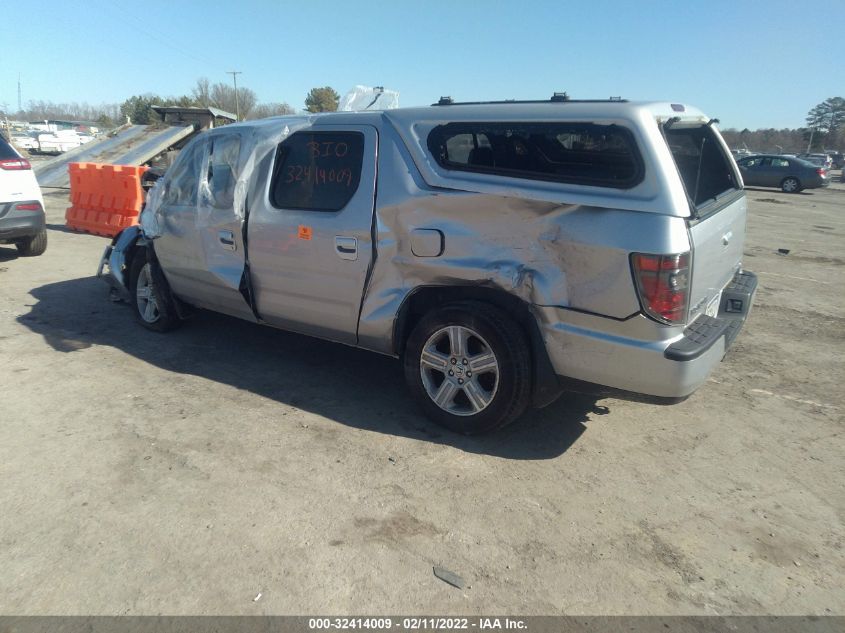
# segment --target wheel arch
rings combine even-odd
[[[510,316],[522,329],[530,345],[532,373],[532,406],[543,407],[556,400],[562,391],[555,371],[549,356],[536,318],[527,302],[502,290],[480,286],[466,286],[419,286],[406,296],[394,321],[393,336],[393,350],[396,355],[403,356],[408,338],[421,318],[433,309],[452,303],[463,301],[473,301],[490,304],[500,309]]]

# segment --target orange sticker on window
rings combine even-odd
[[[308,226],[300,225],[298,227],[298,239],[303,240],[310,241],[312,238],[312,228]]]

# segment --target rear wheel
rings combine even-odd
[[[133,305],[135,316],[145,328],[158,332],[164,332],[175,328],[181,323],[176,311],[174,301],[163,275],[157,263],[148,260],[145,253],[139,253],[134,258],[130,271],[130,279],[131,289],[134,299]]]
[[[787,177],[782,181],[781,186],[783,192],[790,193],[796,193],[801,190],[801,186],[800,182],[797,178],[791,177]]]
[[[474,434],[490,431],[512,422],[528,407],[531,390],[531,370],[527,339],[519,325],[505,313],[491,305],[475,302],[464,302],[448,305],[424,316],[411,334],[405,350],[404,365],[406,380],[412,392],[428,416],[437,423],[459,433]]]
[[[23,256],[37,256],[41,255],[46,251],[48,238],[46,229],[41,231],[33,237],[22,239],[16,242],[16,246],[19,252]]]

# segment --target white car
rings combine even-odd
[[[29,162],[18,153],[4,138],[0,137],[0,244],[14,244],[22,256],[36,256],[44,253],[47,246],[46,222],[42,194]]]
[[[12,143],[18,148],[26,150],[37,150],[39,146],[38,140],[34,137],[28,134],[17,133],[12,135]]]

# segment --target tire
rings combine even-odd
[[[16,242],[16,246],[21,256],[40,256],[46,251],[48,238],[46,229],[42,229],[39,233],[32,237],[23,239]]]
[[[511,423],[525,411],[530,401],[532,375],[528,341],[522,328],[502,310],[485,303],[469,301],[446,305],[427,313],[416,326],[408,339],[403,360],[406,380],[413,395],[429,418],[438,424],[458,433],[469,435],[488,432]]]
[[[800,182],[797,178],[793,177],[787,177],[782,181],[781,186],[782,191],[786,193],[796,193],[800,192],[802,188]]]
[[[174,299],[158,264],[154,261],[148,261],[146,252],[142,251],[133,258],[130,270],[130,291],[134,299],[130,303],[136,318],[147,329],[157,332],[166,332],[179,326],[181,322],[176,311]]]

